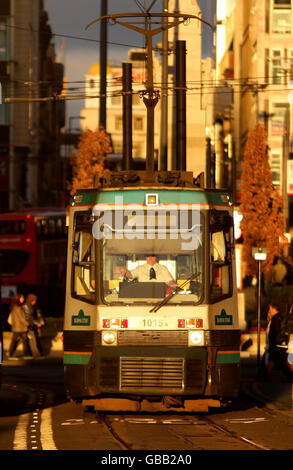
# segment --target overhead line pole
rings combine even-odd
[[[114,23],[145,35],[146,39],[147,59],[147,71],[146,90],[141,92],[145,104],[147,109],[147,127],[146,150],[146,169],[147,173],[154,173],[154,110],[159,98],[159,92],[153,88],[153,76],[152,37],[164,31],[177,26],[191,19],[196,19],[206,24],[214,29],[212,25],[206,21],[195,15],[180,13],[170,13],[166,12],[158,13],[150,13],[150,6],[145,13],[123,13],[111,15],[107,15],[94,20],[87,25],[86,29],[97,22],[105,20],[109,20]],[[167,25],[162,25],[162,18],[174,18],[173,22],[167,21]],[[127,19],[132,18],[132,22],[120,21],[120,19]],[[137,18],[143,19],[146,21],[137,21]],[[141,26],[146,24],[146,29]],[[152,30],[152,25],[156,26]],[[152,22],[153,18],[157,19]],[[153,0],[152,7],[155,2]]]
[[[107,20],[102,18],[100,26],[100,97],[99,120],[99,127],[106,129],[106,102],[107,80]],[[105,17],[107,14],[107,6],[108,0],[101,0],[101,17]]]
[[[162,79],[161,102],[161,125],[160,148],[160,155],[159,170],[163,171],[167,170],[168,148],[168,29],[164,28],[162,35]],[[166,14],[168,11],[168,0],[163,0],[163,10]],[[168,20],[167,16],[162,19],[163,26],[167,27]]]

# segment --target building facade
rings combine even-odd
[[[273,184],[278,187],[283,196],[285,216],[289,218],[289,208],[287,187],[289,182],[287,167],[292,155],[292,105],[289,101],[288,96],[291,87],[290,83],[293,77],[293,0],[217,0],[217,79],[221,85],[228,85],[233,92],[232,120],[233,138],[235,146],[235,157],[238,162],[242,160],[245,146],[249,132],[259,123],[263,124],[267,130],[270,164],[272,172]]]
[[[202,80],[202,22],[193,18],[189,22],[180,24],[178,27],[170,29],[168,38],[171,51],[169,58],[169,64],[168,86],[170,91],[168,94],[168,158],[169,168],[174,165],[175,157],[176,138],[175,129],[176,114],[174,88],[176,79],[175,72],[175,68],[176,58],[175,54],[176,40],[185,41],[186,45],[186,84],[187,88],[186,93],[186,167],[188,171],[192,171],[195,177],[201,173],[206,173],[206,151],[205,112],[203,100],[203,90],[201,86]],[[169,0],[169,11],[185,13],[201,18],[201,11],[196,0]]]
[[[130,50],[128,56],[128,60],[132,65],[132,110],[133,124],[132,128],[133,136],[133,145],[132,154],[134,160],[138,160],[145,159],[146,151],[146,132],[147,124],[146,107],[140,94],[144,89],[144,85],[146,78],[145,56],[146,56],[145,50]],[[123,124],[122,115],[123,111],[122,104],[122,64],[120,65],[112,65],[107,67],[107,131],[111,138],[113,150],[115,154],[122,155],[123,151]],[[85,106],[80,110],[81,119],[80,123],[82,131],[88,129],[93,131],[97,130],[99,123],[99,111],[100,101],[99,97],[100,89],[100,63],[95,63],[89,69],[85,77],[86,83],[87,95],[85,99]],[[155,131],[155,156],[158,156],[159,146],[160,112],[160,104],[158,103],[155,109],[155,123],[154,127]],[[160,67],[158,59],[154,56],[153,60],[154,66],[154,82],[158,82],[159,78]]]
[[[48,205],[57,203],[55,189],[50,186],[49,174],[44,181],[43,174],[58,160],[56,145],[52,143],[57,134],[57,129],[63,125],[62,109],[51,99],[54,94],[58,94],[62,88],[62,78],[63,72],[62,65],[55,64],[55,56],[53,47],[50,43],[52,36],[47,14],[44,9],[43,0],[1,0],[0,5],[0,79],[2,87],[2,103],[0,107],[0,166],[1,170],[0,183],[0,206],[2,210],[15,210],[24,206]]]
[[[176,57],[175,53],[176,41],[185,41],[186,45],[186,169],[193,172],[195,176],[206,171],[206,137],[205,133],[206,119],[201,85],[202,69],[201,50],[202,42],[202,23],[197,20],[192,20],[186,24],[182,24],[168,30],[168,47],[166,52],[168,56],[167,85],[163,83],[162,72],[162,43],[158,42],[157,47],[159,54],[153,55],[153,74],[154,88],[159,91],[161,98],[163,94],[167,95],[166,123],[161,119],[162,103],[160,98],[155,108],[154,142],[155,152],[155,159],[159,164],[162,150],[160,135],[162,131],[162,122],[167,128],[167,166],[168,170],[176,168],[176,96],[175,92],[176,74]],[[130,50],[128,60],[132,63],[133,71],[133,159],[145,159],[146,151],[146,108],[139,92],[145,90],[146,74],[145,51]],[[107,70],[107,131],[111,136],[114,153],[122,153],[123,144],[122,119],[122,65],[118,66],[110,65]],[[93,64],[86,75],[86,84],[87,94],[84,107],[81,111],[81,130],[89,129],[93,130],[97,129],[99,121],[99,114],[100,68],[99,64]],[[200,9],[196,0],[170,0],[168,6],[169,12],[182,12],[201,17]],[[161,39],[156,37],[157,42]]]

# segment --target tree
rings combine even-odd
[[[105,154],[112,152],[110,141],[110,138],[103,128],[96,131],[86,130],[79,139],[78,148],[78,152],[71,152],[71,157],[70,161],[72,166],[73,177],[72,182],[69,186],[71,196],[75,193],[77,189],[88,189],[94,187],[94,177],[98,176],[97,181],[106,174],[107,170],[104,167]]]
[[[274,258],[280,254],[281,250],[281,246],[279,242],[279,237],[282,237],[285,231],[285,220],[282,210],[283,203],[282,198],[277,189],[275,189],[272,183],[272,177],[269,162],[266,131],[263,126],[257,125],[255,129],[249,134],[244,153],[244,157],[242,168],[241,201],[240,210],[243,216],[241,226],[243,237],[243,256],[244,260],[247,264],[247,274],[256,275],[258,268],[257,262],[252,258],[252,247],[265,247],[268,251],[267,260],[262,262],[262,266],[264,274],[269,274]]]

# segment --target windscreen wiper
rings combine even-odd
[[[201,273],[201,272],[197,273],[194,273],[185,281],[180,285],[182,286],[177,286],[174,291],[173,291],[166,297],[160,302],[153,307],[150,311],[150,313],[156,312],[164,305],[180,290],[189,282],[197,278]]]

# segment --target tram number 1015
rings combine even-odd
[[[149,318],[147,319],[143,319],[142,322],[144,327],[151,328],[159,328],[168,327],[168,325],[167,321],[161,319],[157,319]]]

